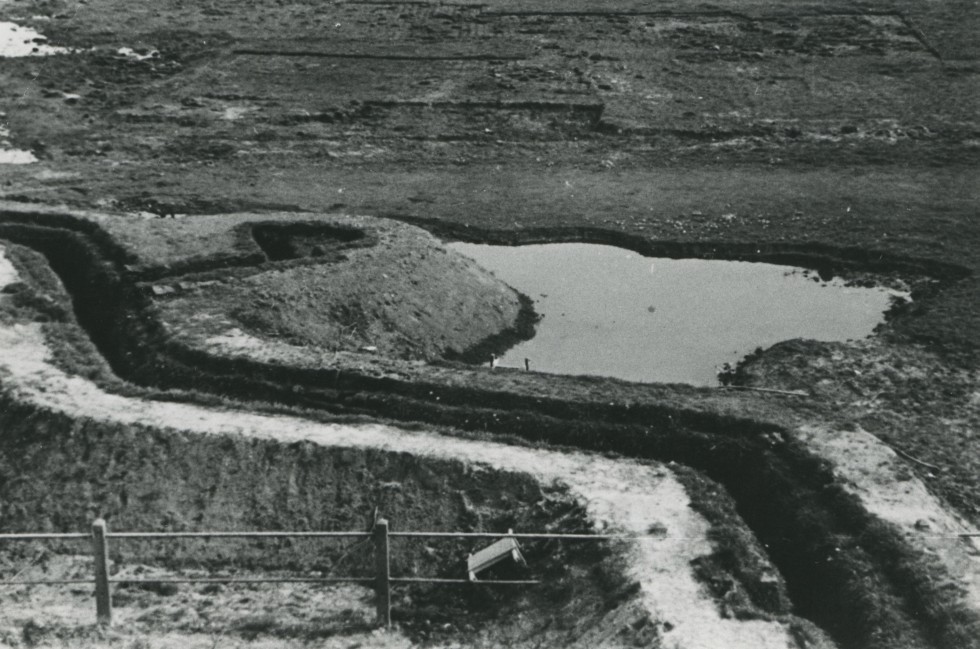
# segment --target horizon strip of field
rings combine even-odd
[[[499,60],[516,61],[524,60],[528,57],[523,54],[482,53],[474,54],[418,54],[335,52],[314,51],[306,50],[287,50],[248,48],[237,48],[232,50],[232,54],[239,55],[272,56],[301,57],[305,56],[310,57],[348,59],[387,60],[400,60],[411,61],[415,60],[430,61],[495,61]]]

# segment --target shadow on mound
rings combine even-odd
[[[254,240],[271,261],[282,261],[312,257],[336,257],[343,250],[355,247],[366,247],[375,243],[360,229],[311,223],[271,224],[254,224],[251,230]]]

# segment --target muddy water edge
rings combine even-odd
[[[631,381],[714,385],[723,362],[733,366],[751,352],[788,339],[845,340],[869,336],[895,300],[904,300],[907,294],[878,287],[851,286],[839,278],[822,278],[800,267],[720,260],[649,258],[618,247],[580,243],[504,246],[452,243],[449,248],[472,259],[518,290],[533,297],[540,318],[534,337],[505,352],[500,363],[519,368],[523,360],[540,372],[614,377]]]

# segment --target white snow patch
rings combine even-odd
[[[10,144],[5,138],[9,137],[10,131],[6,127],[0,126],[0,164],[28,164],[38,161],[31,151],[3,148]]]
[[[226,120],[233,121],[240,119],[249,112],[256,110],[252,107],[246,106],[229,106],[223,111],[222,118]]]
[[[19,277],[17,271],[5,255],[5,249],[0,245],[0,288],[2,288],[17,281]]]
[[[156,50],[152,50],[145,54],[140,54],[131,48],[128,47],[118,48],[117,52],[120,56],[138,61],[159,57],[160,53]]]
[[[78,172],[57,171],[49,169],[42,169],[36,173],[34,177],[39,180],[62,180],[78,178],[82,175]]]
[[[259,349],[265,345],[265,341],[247,334],[236,327],[226,331],[220,335],[211,337],[205,340],[206,344],[222,352],[238,352]]]
[[[0,164],[28,164],[37,162],[37,158],[30,151],[10,149],[0,149]]]
[[[52,46],[45,44],[46,38],[31,28],[21,26],[11,22],[0,21],[0,57],[13,57],[44,56],[71,52],[66,48]]]

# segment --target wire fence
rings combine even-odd
[[[88,579],[15,579],[0,581],[0,586],[53,586],[86,584],[95,586],[96,622],[105,626],[111,625],[113,616],[111,586],[118,584],[272,584],[305,583],[315,584],[344,583],[374,584],[378,623],[385,626],[391,625],[391,586],[401,584],[470,584],[500,586],[528,586],[540,584],[535,580],[474,579],[472,571],[467,579],[391,576],[389,542],[391,538],[438,538],[496,540],[502,539],[592,541],[635,539],[641,537],[618,534],[580,534],[449,532],[392,532],[385,518],[377,520],[371,531],[253,531],[145,532],[111,532],[103,519],[93,521],[91,533],[0,533],[0,541],[42,541],[91,540],[94,563],[93,577]],[[109,576],[109,540],[246,539],[276,539],[280,538],[329,539],[358,539],[374,542],[374,575],[369,577],[356,576],[292,577],[261,577],[251,578],[229,577],[122,578]]]
[[[390,538],[438,538],[496,540],[495,545],[481,552],[490,551],[503,540],[511,540],[515,543],[501,550],[501,558],[513,550],[517,540],[553,540],[595,542],[600,541],[667,540],[664,535],[525,533],[449,532],[390,531],[388,522],[384,519],[377,520],[371,531],[268,531],[134,532],[110,532],[105,520],[99,519],[93,522],[91,533],[0,533],[0,541],[38,541],[91,540],[94,563],[93,577],[88,579],[50,579],[46,580],[16,579],[0,581],[0,586],[78,585],[82,584],[95,585],[96,623],[107,626],[112,624],[112,599],[110,586],[116,584],[163,584],[167,583],[216,584],[358,583],[374,585],[378,623],[384,626],[391,625],[391,585],[396,584],[463,584],[525,586],[540,584],[538,580],[477,580],[471,570],[468,579],[417,577],[392,577],[390,570]],[[370,577],[351,576],[301,577],[263,577],[249,578],[231,577],[115,578],[109,576],[109,540],[149,540],[216,539],[267,539],[290,538],[325,539],[359,539],[372,541],[374,548],[374,575]],[[923,536],[961,539],[980,537],[980,532]]]

